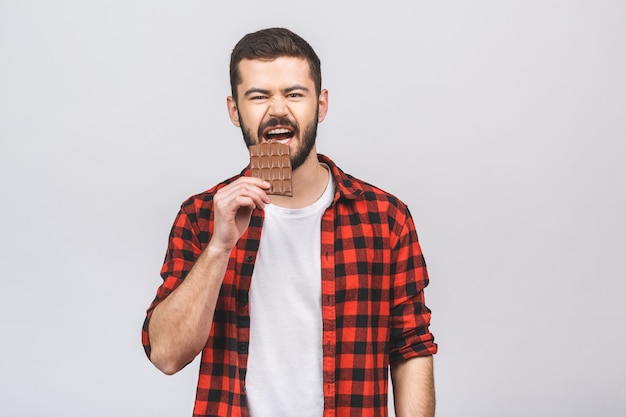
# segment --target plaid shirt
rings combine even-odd
[[[344,173],[327,157],[319,154],[319,159],[330,167],[336,184],[333,204],[325,211],[321,223],[321,283],[322,295],[324,416],[387,416],[388,368],[390,362],[436,353],[437,347],[429,330],[430,311],[424,304],[423,288],[428,284],[427,272],[412,219],[407,207],[395,197]],[[253,213],[250,225],[232,252],[219,297],[210,334],[202,353],[194,412],[193,416],[247,416],[245,387],[250,323],[248,296],[253,269],[262,231],[263,211],[257,209]],[[164,281],[148,311],[141,336],[146,352],[150,356],[148,325],[153,309],[181,283],[210,239],[213,228],[212,200],[217,190],[238,177],[234,177],[184,202],[172,228],[167,252],[161,274]]]

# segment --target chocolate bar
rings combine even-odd
[[[264,142],[260,144],[250,146],[250,164],[251,176],[260,178],[268,181],[272,185],[267,194],[292,196],[291,163],[289,146],[275,142]]]

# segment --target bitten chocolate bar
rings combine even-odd
[[[249,147],[250,153],[250,162],[251,176],[260,178],[270,182],[271,187],[268,193],[277,195],[292,196],[292,176],[291,163],[288,145],[277,143],[264,142],[257,145],[253,145]]]

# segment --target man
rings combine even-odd
[[[388,366],[391,370],[397,416],[434,416],[432,356],[438,349],[429,330],[430,312],[424,303],[423,290],[429,280],[409,210],[399,199],[342,172],[328,157],[316,154],[316,124],[324,120],[328,109],[328,92],[321,88],[320,60],[307,42],[288,30],[275,28],[246,35],[232,51],[230,67],[232,95],[226,101],[232,124],[241,128],[247,146],[273,140],[290,146],[293,196],[268,195],[269,183],[250,176],[249,166],[242,173],[184,202],[173,226],[161,275],[164,281],[149,309],[143,330],[143,344],[151,361],[166,374],[174,374],[202,353],[194,416],[387,416]]]

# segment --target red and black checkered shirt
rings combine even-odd
[[[430,310],[425,306],[423,290],[428,283],[426,268],[411,216],[406,206],[395,197],[344,173],[327,157],[319,154],[319,159],[331,168],[336,186],[333,204],[323,214],[321,226],[321,285],[322,291],[324,416],[387,416],[388,380],[388,367],[391,362],[437,353],[437,346],[429,330]],[[193,416],[247,416],[245,387],[250,323],[248,293],[262,230],[263,210],[255,210],[249,227],[232,251],[218,301],[210,334],[202,353],[194,412]],[[161,273],[164,281],[148,311],[141,335],[146,353],[150,355],[148,324],[154,308],[180,285],[209,241],[213,228],[212,204],[216,190],[238,178],[234,177],[184,202],[172,228],[165,260]]]

